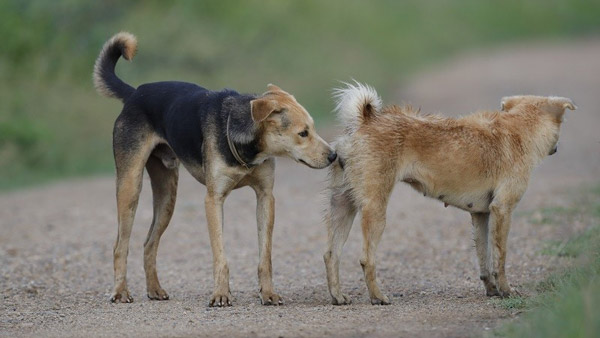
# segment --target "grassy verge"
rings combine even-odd
[[[565,241],[549,242],[546,247],[542,250],[542,254],[569,257],[573,258],[573,265],[559,272],[555,273],[536,285],[537,295],[528,298],[518,297],[495,301],[497,305],[513,310],[523,311],[523,315],[517,320],[503,326],[495,331],[493,335],[505,337],[600,337],[600,317],[596,306],[600,303],[600,185],[587,191],[578,202],[576,207],[569,208],[571,212],[563,214],[551,211],[546,219],[547,224],[561,222],[576,214],[584,220],[589,226],[581,233]]]

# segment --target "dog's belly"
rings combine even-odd
[[[467,191],[469,190],[463,191],[449,188],[442,185],[438,187],[434,187],[426,182],[413,178],[404,178],[402,182],[408,183],[412,188],[420,192],[425,196],[439,200],[444,203],[446,207],[450,205],[472,213],[478,213],[489,212],[489,206],[493,198],[493,190]]]
[[[199,182],[205,186],[205,171],[203,165],[197,163],[191,162],[187,162],[181,161],[188,172]],[[241,179],[238,184],[233,187],[234,190],[248,185],[250,182],[244,179]]]
[[[474,213],[485,213],[489,212],[489,207],[492,198],[492,194],[488,192],[473,192],[475,193],[461,194],[446,194],[440,193],[437,197],[439,200],[443,202],[446,206],[450,205],[469,212]],[[437,198],[433,196],[430,197]]]
[[[205,185],[205,173],[203,165],[196,163],[186,162],[182,161],[183,164],[187,171],[199,182],[204,185]]]
[[[203,165],[201,161],[190,161],[189,159],[178,157],[176,153],[175,153],[167,142],[158,144],[152,152],[152,155],[161,160],[164,166],[169,169],[174,169],[178,167],[181,162],[188,172],[197,180],[201,183],[205,185],[205,173]]]

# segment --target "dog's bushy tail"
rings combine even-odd
[[[345,87],[334,89],[333,93],[336,104],[336,110],[338,118],[347,132],[352,135],[362,124],[381,112],[382,106],[382,101],[373,87],[354,81],[354,84],[348,83],[344,83]]]
[[[120,32],[105,43],[95,63],[93,74],[93,80],[96,90],[104,96],[118,98],[124,102],[135,90],[133,87],[127,84],[117,77],[115,73],[115,67],[118,60],[121,56],[127,60],[131,60],[135,55],[137,48],[137,41],[134,35],[127,32]]]

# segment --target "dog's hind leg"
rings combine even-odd
[[[126,276],[129,241],[140,192],[142,187],[143,168],[154,145],[152,137],[139,131],[123,129],[121,121],[117,120],[114,135],[114,149],[116,168],[118,227],[118,233],[114,248],[114,289],[110,299],[114,302],[129,303],[133,301],[127,288]]]
[[[324,258],[327,274],[328,287],[332,298],[333,305],[342,305],[352,303],[348,296],[342,293],[339,280],[339,259],[355,218],[357,211],[349,191],[338,192],[332,189],[330,201],[329,209],[325,215],[325,221],[328,231],[328,248],[324,256]]]
[[[365,179],[365,183],[368,187],[362,197],[362,206],[361,210],[362,214],[363,252],[360,262],[363,270],[372,305],[385,305],[390,304],[388,297],[382,294],[376,280],[376,250],[386,225],[386,210],[393,183],[371,176]],[[377,169],[373,172],[380,172]]]
[[[158,157],[150,156],[146,164],[146,168],[150,177],[153,194],[153,220],[144,245],[144,267],[146,276],[147,292],[148,299],[157,300],[165,300],[169,299],[167,292],[162,289],[158,279],[156,267],[156,258],[159,242],[162,235],[168,226],[175,207],[178,179],[178,167],[171,169],[167,168],[163,163],[164,161]]]
[[[487,296],[495,296],[499,295],[498,291],[494,283],[490,279],[490,275],[488,257],[488,231],[489,213],[471,213],[473,228],[474,226],[474,237],[476,253],[477,255],[480,268],[480,278],[483,282],[485,287]]]

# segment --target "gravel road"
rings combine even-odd
[[[108,300],[112,284],[112,247],[116,234],[116,212],[113,177],[71,180],[0,195],[0,336],[357,336],[404,336],[409,337],[476,336],[517,315],[494,304],[484,294],[478,275],[469,215],[422,196],[402,184],[397,187],[388,208],[388,225],[378,251],[378,275],[383,290],[394,303],[389,306],[371,306],[358,260],[361,247],[360,226],[354,226],[340,266],[343,289],[353,298],[353,306],[333,307],[330,303],[322,257],[327,234],[320,220],[323,203],[321,192],[327,172],[308,169],[286,160],[278,160],[276,175],[276,219],[273,249],[274,285],[286,303],[280,307],[262,307],[259,300],[256,272],[258,257],[254,194],[249,188],[233,192],[225,204],[225,246],[230,268],[234,306],[227,308],[207,308],[213,285],[212,261],[203,205],[205,189],[182,170],[178,201],[171,225],[163,237],[158,255],[159,278],[172,300],[161,302],[146,299],[141,247],[152,218],[150,185],[146,177],[131,241],[128,270],[129,288],[135,300],[134,304],[111,304]],[[534,174],[529,188],[516,214],[510,236],[506,271],[510,282],[525,294],[533,293],[531,284],[570,261],[539,254],[546,240],[563,238],[586,225],[540,225],[528,211],[543,206],[567,206],[572,203],[565,191],[598,181],[600,170],[600,112],[600,39],[590,39],[567,42],[528,43],[478,51],[457,57],[413,78],[392,97],[383,97],[386,103],[410,102],[428,112],[443,112],[451,115],[499,107],[501,96],[526,93],[573,97],[580,110],[567,112],[558,153],[547,159]],[[334,136],[334,128],[322,132]]]

